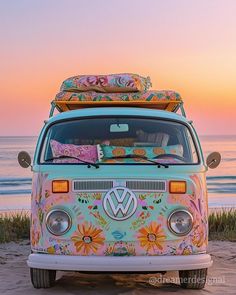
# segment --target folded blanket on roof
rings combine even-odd
[[[72,92],[67,92],[63,91],[57,94],[55,98],[55,101],[140,101],[167,101],[165,100],[174,101],[181,101],[181,98],[179,94],[173,91],[169,90],[155,91],[157,90],[150,90],[148,91],[137,92],[121,93],[100,93],[89,91],[91,92],[80,92],[76,93]]]
[[[97,75],[80,75],[68,78],[62,84],[60,90],[63,91],[79,92],[84,91],[93,91],[105,93],[108,92],[134,92],[148,90],[151,85],[151,82],[149,77],[146,78],[136,74],[125,73],[123,74]]]

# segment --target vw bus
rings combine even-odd
[[[31,252],[27,262],[30,269],[32,285],[36,288],[48,288],[55,284],[57,270],[64,271],[120,273],[164,273],[168,271],[178,271],[181,287],[199,289],[205,286],[207,270],[212,264],[211,256],[207,253],[208,233],[208,207],[206,177],[207,167],[214,168],[219,164],[220,156],[216,153],[211,154],[205,164],[200,143],[192,122],[186,118],[181,98],[175,93],[172,99],[164,92],[161,99],[125,101],[119,102],[99,100],[88,101],[63,100],[53,101],[50,119],[46,121],[39,136],[32,166],[30,156],[25,152],[20,153],[18,159],[22,167],[31,166],[33,173],[31,207]],[[60,112],[53,116],[55,108]]]

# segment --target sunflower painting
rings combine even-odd
[[[156,222],[152,221],[148,226],[142,228],[138,231],[138,235],[137,237],[140,243],[140,246],[145,249],[148,253],[149,254],[157,254],[157,252],[162,251],[164,246],[163,244],[164,244],[166,237],[163,230],[161,229],[161,225]]]
[[[99,248],[104,244],[105,239],[103,235],[102,229],[98,228],[87,222],[82,223],[84,224],[79,224],[78,227],[78,231],[72,236],[72,240],[76,249],[77,253],[79,253],[82,255],[87,255],[96,253]]]

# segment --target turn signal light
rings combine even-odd
[[[69,191],[69,181],[67,180],[56,180],[52,181],[52,192],[55,193],[68,193]]]
[[[172,193],[184,194],[186,193],[186,189],[187,185],[186,186],[186,181],[170,181],[169,184],[169,192]]]

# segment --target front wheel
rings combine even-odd
[[[180,283],[180,284],[182,288],[191,289],[203,289],[205,285],[206,281],[207,273],[207,269],[198,269],[194,270],[185,270],[179,271]]]
[[[35,287],[33,288],[48,288],[52,287],[55,283],[56,277],[56,270],[48,270],[42,269],[30,268],[30,273],[32,285]]]

